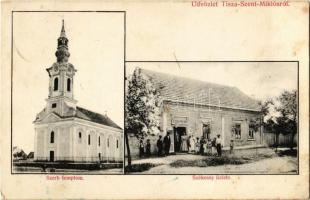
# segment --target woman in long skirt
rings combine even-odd
[[[184,135],[182,136],[181,137],[181,151],[184,152],[188,151],[187,138],[188,137]]]

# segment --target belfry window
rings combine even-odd
[[[54,91],[57,91],[58,89],[58,78],[57,76],[54,80]]]
[[[67,80],[67,91],[69,91],[70,93],[71,89],[71,79],[69,77]]]
[[[54,132],[52,131],[50,135],[50,143],[54,143]]]
[[[82,139],[82,133],[80,131],[78,134],[78,142],[81,143]]]

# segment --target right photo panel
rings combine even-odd
[[[165,175],[178,174],[214,174],[221,175],[224,180],[226,174],[299,174],[298,134],[298,62],[276,61],[261,62],[237,61],[230,62],[194,61],[150,61],[134,61],[126,63],[125,76],[125,174],[161,174]]]

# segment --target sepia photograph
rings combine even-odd
[[[125,152],[126,159],[125,172],[129,174],[298,174],[298,84],[298,62],[155,62],[145,62],[126,62],[126,71],[125,134],[126,145]]]
[[[254,2],[240,0],[222,1],[202,1],[198,0],[170,1],[117,0],[113,1],[49,1],[5,0],[1,3],[1,41],[0,102],[1,106],[0,173],[0,199],[309,199],[309,97],[309,4],[306,0],[292,1],[273,0],[269,3],[265,0]]]
[[[123,84],[124,54],[124,13],[119,12],[17,12],[13,16],[13,35],[12,92],[12,173],[65,173],[88,174],[123,174],[123,100],[124,88]]]

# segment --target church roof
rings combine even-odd
[[[59,115],[57,112],[53,111],[52,113],[56,115],[60,118],[64,118],[62,119],[74,117],[82,119],[96,123],[115,128],[122,130],[122,128],[120,127],[114,122],[106,115],[103,115],[77,106],[75,110],[73,107],[65,106],[67,107],[66,111],[63,115]],[[45,109],[44,109],[39,113],[38,113],[35,120],[33,121],[36,122],[40,121],[43,119],[49,114],[52,112],[49,112]]]
[[[103,115],[86,109],[81,107],[76,107],[76,113],[75,117],[83,119],[97,123],[108,126],[113,127],[119,129],[121,129],[118,125],[111,120],[107,115]]]
[[[141,73],[146,75],[159,91],[163,99],[174,102],[178,102],[193,103],[203,105],[217,106],[242,110],[260,111],[260,107],[257,101],[249,97],[237,88],[223,85],[206,82],[168,74],[162,73],[157,72],[149,70],[141,69]]]

